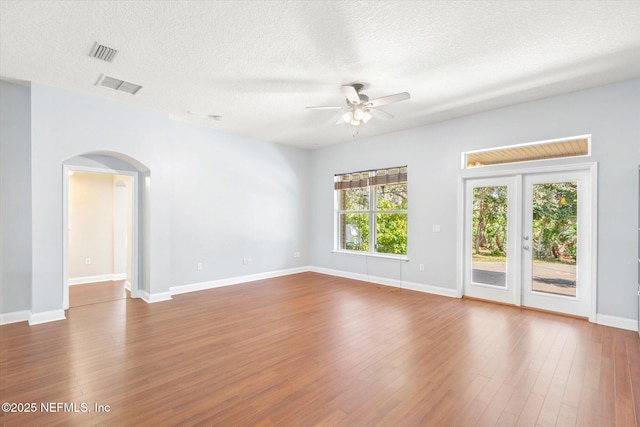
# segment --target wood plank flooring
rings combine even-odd
[[[156,425],[277,426],[638,426],[640,410],[640,339],[636,333],[592,324],[586,321],[478,301],[453,299],[312,273],[301,274],[175,296],[173,300],[149,305],[140,300],[122,299],[70,308],[65,321],[29,326],[24,322],[0,327],[0,402],[37,403],[36,413],[0,413],[0,425],[13,426]],[[40,404],[57,403],[76,404],[76,411],[45,412]],[[94,404],[109,405],[109,411],[96,412]]]
[[[106,281],[95,283],[74,285],[69,287],[69,304],[71,308],[87,305],[117,300],[127,298],[127,292],[125,289],[124,281]]]

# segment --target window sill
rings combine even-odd
[[[358,251],[336,250],[332,250],[332,253],[348,255],[357,256],[363,256],[373,258],[378,258],[396,260],[405,262],[409,262],[409,258],[405,255],[399,255],[387,254],[364,252]]]

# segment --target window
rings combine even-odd
[[[575,157],[586,156],[590,155],[590,136],[586,135],[567,139],[554,140],[531,143],[473,151],[463,153],[463,168],[471,168],[501,164],[514,163]]]
[[[338,250],[397,255],[407,255],[407,166],[336,175],[334,181],[336,201],[336,229]]]

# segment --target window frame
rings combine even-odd
[[[334,175],[334,252],[338,253],[369,256],[374,257],[408,260],[408,230],[409,226],[408,203],[408,170],[407,165],[338,174]],[[407,229],[406,236],[407,244],[406,254],[399,254],[380,252],[377,251],[377,216],[380,214],[401,214],[406,215]],[[358,187],[368,189],[368,209],[351,210],[341,209],[341,193],[344,189],[335,188],[336,184],[345,176],[352,176],[358,174],[368,174],[367,178],[368,182],[365,186]],[[343,248],[343,240],[344,234],[341,221],[342,216],[349,214],[364,214],[368,216],[368,224],[369,228],[368,239],[368,250],[358,250]],[[407,187],[407,209],[380,210],[378,207],[376,189],[381,185],[390,185],[404,183]],[[400,179],[396,182],[392,182],[370,183],[371,179],[379,176],[380,171],[390,172],[388,171],[398,170],[398,177],[405,175],[405,179]]]

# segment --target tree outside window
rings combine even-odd
[[[399,255],[407,255],[407,166],[337,175],[335,181],[337,207],[338,249],[340,250]]]

